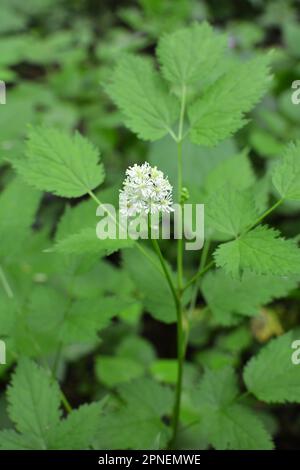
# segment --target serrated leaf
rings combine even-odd
[[[214,272],[209,272],[202,280],[201,287],[204,297],[217,322],[223,325],[229,325],[235,322],[236,315],[254,316],[258,314],[261,307],[265,305],[274,299],[283,297],[298,286],[299,278],[267,275],[263,276],[259,276],[256,274],[245,272],[241,279],[235,279],[222,270],[218,270]]]
[[[222,140],[232,135],[246,123],[245,113],[249,112],[252,108],[261,98],[268,87],[269,79],[268,69],[271,56],[265,55],[260,57],[255,58],[243,63],[236,63],[221,77],[207,89],[203,96],[190,106],[188,113],[191,124],[190,138],[193,143],[210,147],[215,145]]]
[[[56,428],[60,418],[60,392],[56,382],[52,380],[48,373],[29,359],[21,359],[13,376],[11,385],[8,389],[7,393],[9,406],[8,407],[9,416],[15,424],[18,431],[22,434],[28,435],[33,437],[39,445],[38,449],[46,449],[48,440],[49,431]]]
[[[272,175],[272,180],[275,187],[283,199],[292,200],[300,200],[300,141],[297,142],[288,146],[283,157],[279,163],[274,167]]]
[[[102,409],[102,403],[94,403],[82,406],[78,409],[71,412],[66,419],[60,420],[61,416],[60,403],[61,393],[57,383],[51,376],[50,372],[46,371],[29,359],[23,358],[19,363],[13,376],[12,382],[7,391],[9,416],[14,423],[18,432],[11,430],[4,430],[0,432],[0,449],[10,450],[83,449],[90,448],[99,422]]]
[[[109,95],[114,102],[121,110],[124,116],[124,121],[126,126],[138,135],[141,139],[153,141],[159,139],[168,133],[171,129],[174,122],[179,117],[179,104],[175,97],[169,94],[166,86],[163,81],[155,70],[150,60],[142,57],[137,57],[126,55],[120,59],[113,74],[112,82],[107,88]]]
[[[300,403],[300,375],[299,366],[292,363],[292,355],[293,351],[292,346],[294,339],[299,339],[299,331],[291,331],[278,338],[272,340],[265,346],[262,349],[257,356],[253,357],[247,364],[244,370],[244,380],[248,390],[252,393],[259,399],[268,403],[282,403],[289,402]]]
[[[103,165],[99,163],[99,154],[96,148],[85,138],[77,132],[72,136],[62,131],[50,128],[37,127],[30,129],[28,136],[26,155],[25,159],[17,159],[12,162],[20,175],[25,179],[27,183],[41,190],[51,192],[59,196],[68,197],[80,197],[95,188],[103,182],[104,178],[104,172]]]
[[[243,405],[238,404],[236,400],[238,396],[237,380],[233,370],[229,367],[225,367],[217,371],[206,371],[199,388],[193,394],[194,400],[199,411],[204,428],[204,430],[209,442],[218,450],[269,450],[273,448],[271,438],[258,418],[254,415],[250,409]]]
[[[216,33],[207,22],[203,22],[200,24],[195,23],[190,27],[179,30],[173,33],[163,35],[159,41],[156,53],[161,66],[164,77],[173,84],[181,86],[188,86],[204,80],[211,75],[215,68],[219,63],[227,44],[226,37]]]
[[[39,440],[32,436],[28,436],[19,434],[13,430],[2,430],[0,433],[0,450],[35,450],[40,449],[40,444]]]
[[[119,393],[122,405],[115,411],[103,416],[100,422],[94,447],[98,449],[152,449],[163,448],[166,444],[168,436],[168,430],[166,426],[162,421],[162,417],[170,414],[173,403],[173,394],[171,390],[149,379],[143,378],[130,382],[132,383],[122,385],[119,389]]]
[[[208,200],[206,205],[206,223],[209,230],[214,230],[221,234],[231,238],[236,237],[245,229],[250,226],[257,218],[258,214],[255,206],[253,194],[250,190],[239,191],[231,187],[226,186],[213,193]]]
[[[258,274],[268,274],[279,275],[300,274],[300,251],[296,244],[293,240],[286,240],[280,236],[279,232],[266,226],[259,226],[237,239],[220,245],[214,253],[215,260],[218,267],[222,267],[226,273],[236,277],[244,270],[249,270]]]
[[[52,436],[49,437],[49,449],[62,450],[78,450],[89,449],[96,433],[101,417],[102,407],[101,403],[93,403],[91,404],[85,404],[74,410],[64,419],[60,422]]]

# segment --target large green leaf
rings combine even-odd
[[[258,274],[270,274],[277,275],[300,274],[300,251],[296,243],[292,240],[286,240],[280,236],[279,232],[266,226],[259,226],[237,239],[233,241],[220,245],[214,254],[217,266],[222,267],[227,273],[237,277],[242,270],[249,270]]]
[[[121,110],[124,116],[125,125],[143,139],[153,141],[161,138],[171,130],[174,122],[179,115],[179,104],[175,97],[169,94],[166,86],[161,78],[154,68],[150,60],[145,58],[126,55],[119,60],[112,77],[112,82],[107,88],[109,95],[115,103]]]
[[[235,450],[269,450],[273,448],[271,439],[261,422],[251,410],[237,401],[238,395],[237,379],[233,370],[229,366],[216,371],[207,370],[198,389],[195,390],[193,394],[195,404],[199,411],[201,418],[201,423],[204,428],[204,432],[207,437],[209,442],[218,450],[234,449]]]
[[[271,340],[258,354],[249,361],[244,370],[244,379],[248,390],[261,400],[270,403],[300,402],[300,374],[299,367],[292,362],[292,352],[293,354],[292,344],[295,339],[299,339],[299,330],[291,331],[278,338]]]
[[[48,191],[60,196],[69,197],[78,197],[87,193],[102,183],[104,179],[104,170],[102,164],[99,164],[99,154],[96,148],[85,138],[77,132],[72,136],[62,131],[50,128],[37,127],[30,130],[28,137],[26,154],[25,158],[20,158],[13,161],[15,168],[29,184],[41,190]]]

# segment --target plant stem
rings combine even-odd
[[[266,217],[271,213],[280,205],[283,203],[283,199],[281,199],[277,201],[258,218],[250,227],[246,229],[245,233],[249,232],[252,229],[257,225]]]
[[[179,300],[177,292],[172,279],[169,272],[168,268],[164,259],[158,243],[156,239],[151,239],[155,252],[156,252],[161,264],[164,273],[167,281],[168,283],[173,296],[176,308],[177,309],[178,308]]]
[[[9,298],[13,298],[14,296],[13,292],[11,288],[3,270],[1,266],[0,267],[0,279],[2,282],[4,289],[6,293]]]
[[[211,262],[206,265],[203,269],[198,271],[186,284],[183,288],[183,292],[189,287],[200,277],[210,269],[214,264],[215,263],[213,259]]]
[[[72,406],[70,404],[63,391],[61,389],[60,393],[61,391],[61,399],[63,404],[65,408],[68,413],[72,412]]]
[[[183,213],[182,190],[182,185],[183,181],[182,174],[182,152],[183,130],[186,101],[186,88],[183,84],[182,91],[177,143],[178,169],[177,167],[178,203],[180,204],[182,217],[179,237],[177,247],[177,271],[178,293],[178,304],[176,309],[177,317],[177,376],[174,407],[172,418],[172,436],[170,442],[170,447],[173,447],[176,440],[178,429],[180,413],[182,386],[183,370],[185,355],[185,338],[183,320],[184,322],[184,316],[182,302],[183,272],[183,241],[182,237],[183,227]]]
[[[180,234],[179,232],[179,237],[177,245],[177,262],[178,290],[181,291],[183,282],[183,243],[182,234],[183,220],[180,220],[181,224],[179,228]],[[181,206],[182,210],[181,209],[182,219],[183,219],[183,204],[181,204],[182,182],[182,143],[181,141],[177,143],[178,157],[178,202]]]
[[[175,393],[175,399],[173,412],[172,419],[172,435],[169,446],[172,448],[176,440],[178,429],[180,413],[181,398],[182,388],[183,370],[185,355],[185,346],[183,324],[183,313],[181,299],[177,311],[177,377]]]

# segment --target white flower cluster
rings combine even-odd
[[[143,214],[155,214],[161,212],[168,213],[172,211],[172,187],[162,171],[158,170],[157,167],[152,167],[146,162],[140,166],[136,164],[126,170],[126,178],[123,183],[123,188],[120,192],[119,203],[121,214],[128,217]]]

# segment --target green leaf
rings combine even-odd
[[[95,302],[95,299],[78,300],[67,296],[52,287],[46,285],[35,287],[30,297],[29,308],[29,313],[27,319],[27,323],[33,331],[50,334],[58,341],[64,344],[81,343],[89,342],[97,340],[97,333],[108,326],[110,319],[132,304],[132,301],[119,295],[118,297],[109,296],[101,298],[101,302]]]
[[[220,189],[226,185],[234,188],[238,190],[244,190],[255,184],[255,176],[248,154],[248,150],[244,150],[223,160],[209,172],[205,180],[204,190],[206,194],[211,194]]]
[[[40,449],[40,444],[39,439],[37,440],[32,436],[22,435],[12,430],[2,430],[0,433],[0,450],[36,450]]]
[[[59,130],[40,127],[30,129],[28,137],[26,155],[25,159],[18,159],[12,162],[20,175],[31,185],[41,190],[51,192],[59,196],[68,197],[79,197],[87,193],[102,183],[104,179],[104,172],[103,165],[99,163],[99,154],[95,147],[85,138],[77,132],[72,136]]]
[[[159,381],[170,384],[176,384],[177,378],[178,365],[176,360],[172,359],[158,359],[151,364],[150,370],[154,378]]]
[[[153,449],[164,448],[167,442],[168,437],[168,430],[166,426],[162,421],[162,417],[171,413],[173,402],[173,394],[170,389],[161,385],[150,379],[142,378],[123,385],[119,389],[119,394],[121,399],[121,403],[115,411],[103,416],[99,424],[95,446],[98,449]]]
[[[257,102],[261,99],[267,88],[270,80],[269,75],[269,69],[270,55],[265,55],[260,57],[255,58],[243,63],[237,63],[230,67],[228,71],[214,83],[207,90],[197,101],[190,106],[188,113],[191,124],[190,138],[193,143],[210,147],[215,145],[222,140],[232,135],[238,130],[246,124],[245,113],[249,112]]]
[[[82,406],[78,409],[71,412],[66,419],[61,420],[60,400],[61,394],[58,385],[48,372],[27,358],[23,358],[19,362],[7,392],[8,402],[8,413],[18,432],[11,430],[4,430],[0,432],[0,449],[8,450],[12,449],[25,450],[30,449],[35,450],[58,449],[85,449],[90,448],[97,428],[101,419],[102,403],[94,403]]]
[[[269,450],[273,448],[271,439],[258,418],[245,406],[237,403],[238,393],[237,380],[233,370],[229,367],[224,367],[217,371],[206,371],[199,388],[193,394],[195,403],[199,411],[205,432],[209,441],[216,450]]]
[[[227,333],[220,335],[217,340],[217,345],[223,350],[228,351],[234,354],[237,354],[250,347],[252,343],[252,334],[250,329],[247,324],[246,326],[241,326],[232,330]]]
[[[41,193],[29,187],[21,178],[17,177],[12,180],[6,187],[0,196],[0,218],[1,222],[0,229],[0,237],[1,241],[0,250],[0,258],[11,258],[20,253],[25,239],[30,233],[30,229],[34,222],[34,218],[41,198]]]
[[[0,332],[0,336],[12,334],[17,320],[18,308],[18,302],[16,298],[12,298],[8,297],[7,292],[3,288],[1,284],[0,285]]]
[[[274,167],[272,175],[272,180],[275,187],[283,199],[292,200],[300,200],[300,141],[295,142],[297,143],[293,143],[288,146],[283,157],[279,163]]]
[[[88,253],[97,255],[106,256],[120,249],[133,246],[134,242],[135,241],[129,238],[125,239],[112,239],[108,238],[103,240],[98,238],[96,232],[96,228],[83,228],[80,232],[70,235],[56,243],[51,251],[55,251],[59,253],[72,254],[81,254]]]
[[[191,27],[182,29],[175,32],[163,35],[160,40],[156,52],[165,78],[172,83],[181,87],[191,85],[204,80],[211,76],[215,69],[219,64],[227,44],[227,39],[225,36],[215,33],[208,23],[203,22],[200,24],[195,23]]]
[[[61,421],[53,433],[53,435],[49,437],[49,449],[64,450],[76,450],[89,449],[96,433],[99,423],[101,419],[102,407],[101,403],[94,403],[90,404],[85,404],[81,406],[76,410],[73,410],[67,417],[67,418]]]
[[[223,325],[230,325],[237,319],[236,315],[254,316],[258,314],[261,307],[265,305],[274,299],[283,297],[298,286],[299,277],[274,276],[270,275],[260,276],[256,274],[245,272],[241,279],[233,278],[221,269],[216,271],[208,273],[203,279],[201,285],[201,289],[205,299],[217,322]]]
[[[11,385],[8,389],[7,393],[9,406],[8,410],[10,418],[15,424],[17,430],[22,434],[31,436],[35,439],[39,449],[47,449],[48,437],[50,431],[58,425],[61,413],[60,410],[60,393],[57,383],[51,379],[48,373],[33,362],[25,358],[21,359],[13,376]]]
[[[224,162],[225,166],[227,160],[231,160],[237,151],[233,141],[229,140],[214,148],[209,149],[192,144],[187,138],[182,142],[182,151],[184,156],[183,175],[183,185],[187,187],[190,193],[190,201],[199,203],[201,195],[201,191],[209,175]],[[173,195],[177,190],[177,161],[173,158],[166,158],[166,155],[172,155],[174,151],[174,142],[167,136],[160,140],[151,144],[147,159],[152,166],[157,165],[164,173],[168,175],[169,180],[173,187]],[[237,164],[244,176],[244,169],[247,176],[240,178],[241,183],[247,183],[249,173],[245,168],[245,160],[242,156],[240,161],[237,157],[233,163],[232,161],[231,169],[224,170],[227,179],[218,178],[218,187],[223,185],[228,181],[230,185],[232,180],[238,181],[238,175],[236,171]],[[247,168],[250,166],[248,162]]]
[[[229,237],[229,238],[236,237],[245,229],[255,222],[258,216],[258,214],[255,206],[253,194],[250,190],[241,191],[235,190],[232,186],[228,187],[226,186],[214,192],[208,200],[206,206],[206,222],[208,229],[216,230],[217,232]]]
[[[151,262],[147,260],[136,250],[125,250],[123,253],[124,267],[128,272],[142,296],[142,301],[147,311],[153,315],[153,317],[161,321],[168,323],[174,322],[176,318],[174,302],[169,286],[163,274],[159,272]],[[157,262],[155,257],[151,251],[147,250],[148,255],[152,258],[153,262]],[[144,269],[140,269],[142,265]]]
[[[252,393],[259,399],[268,403],[300,402],[300,379],[299,366],[292,363],[292,352],[293,354],[292,344],[295,339],[299,339],[299,330],[297,331],[291,331],[278,338],[271,340],[258,354],[249,361],[244,370],[244,380],[248,390]]]
[[[300,251],[295,242],[291,240],[286,240],[280,236],[279,232],[266,226],[259,226],[234,241],[219,245],[214,255],[217,266],[223,268],[227,274],[237,277],[241,270],[249,270],[258,274],[270,274],[277,275],[300,274]]]
[[[134,335],[126,336],[118,346],[116,350],[116,353],[119,357],[133,359],[137,361],[145,367],[147,367],[155,360],[156,354],[155,349],[151,342],[142,337]]]
[[[98,380],[102,383],[108,387],[113,387],[123,382],[127,382],[140,376],[144,375],[144,368],[137,360],[130,358],[124,358],[116,356],[109,356],[101,355],[96,358],[95,370]]]
[[[113,74],[112,83],[107,87],[110,97],[123,113],[125,125],[139,136],[141,139],[153,141],[159,139],[168,133],[171,129],[174,122],[179,116],[179,104],[176,98],[168,93],[167,88],[163,81],[155,70],[150,60],[145,58],[126,55],[120,59]]]

